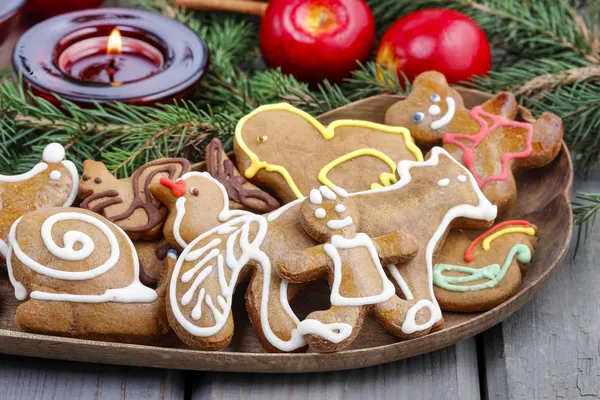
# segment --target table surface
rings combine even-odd
[[[468,399],[549,399],[600,398],[600,291],[598,285],[600,273],[594,261],[600,254],[600,232],[597,228],[589,239],[586,248],[573,258],[573,242],[567,258],[536,297],[503,323],[475,337],[438,351],[403,361],[357,370],[315,374],[278,374],[206,373],[69,362],[0,355],[0,399],[78,399],[219,399],[234,398],[265,399],[367,399],[371,398]],[[574,191],[600,192],[600,167],[586,180],[576,177]],[[0,67],[8,65],[13,41],[9,39],[0,49]]]

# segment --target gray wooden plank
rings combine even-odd
[[[482,337],[485,359],[486,382],[484,393],[489,399],[555,399],[596,398],[600,397],[600,309],[600,269],[597,264],[600,254],[600,230],[596,229],[583,250],[573,260],[574,239],[567,259],[551,278],[548,285],[529,303],[495,329],[484,333]],[[600,192],[600,168],[592,174],[588,182],[576,178],[574,191]]]
[[[4,355],[0,355],[0,384],[1,392],[0,397],[4,400],[22,399],[33,400],[73,400],[102,399],[111,400],[115,399],[182,400],[184,396],[184,389],[185,385],[183,372],[148,368],[126,367],[50,360]]]
[[[421,356],[388,364],[355,370],[313,374],[284,374],[200,373],[192,375],[192,400],[203,400],[237,398],[264,400],[269,399],[308,399],[312,400],[321,399],[333,400],[340,399],[480,399],[477,360],[474,339],[469,339],[454,346]]]

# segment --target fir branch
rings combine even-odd
[[[576,255],[582,241],[585,242],[594,229],[597,215],[600,211],[600,194],[596,193],[595,194],[589,193],[577,193],[575,196],[577,200],[582,200],[572,202],[573,217],[573,221],[578,230],[578,235],[576,243],[575,252]]]

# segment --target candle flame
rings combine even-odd
[[[107,55],[120,55],[122,52],[122,39],[120,31],[116,28],[114,28],[111,33],[108,40],[107,51]]]

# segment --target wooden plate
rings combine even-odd
[[[349,350],[331,354],[308,353],[300,354],[272,354],[264,352],[247,317],[243,300],[245,288],[238,288],[233,309],[236,328],[234,339],[226,351],[212,352],[190,350],[182,347],[168,348],[82,340],[23,333],[18,331],[14,322],[14,312],[19,303],[5,273],[0,276],[0,352],[11,354],[82,361],[140,366],[201,370],[251,372],[307,372],[341,370],[375,365],[406,358],[442,348],[474,335],[500,322],[520,308],[544,286],[553,270],[559,265],[565,256],[572,234],[572,215],[569,201],[573,171],[568,151],[565,145],[555,161],[546,167],[517,175],[519,196],[517,204],[506,218],[523,217],[538,225],[540,238],[530,270],[523,280],[521,290],[509,300],[488,312],[466,314],[444,313],[445,329],[417,339],[401,342],[381,328],[374,320],[367,320],[358,338]],[[352,118],[383,122],[385,111],[398,97],[383,95],[362,100],[322,115],[319,119],[326,123],[335,119]],[[291,303],[301,317],[316,307],[326,308],[328,304],[326,284],[317,284],[300,304]],[[471,107],[486,100],[490,95],[468,90],[461,90],[467,106]],[[526,110],[521,110],[521,118],[526,119],[531,117]]]

